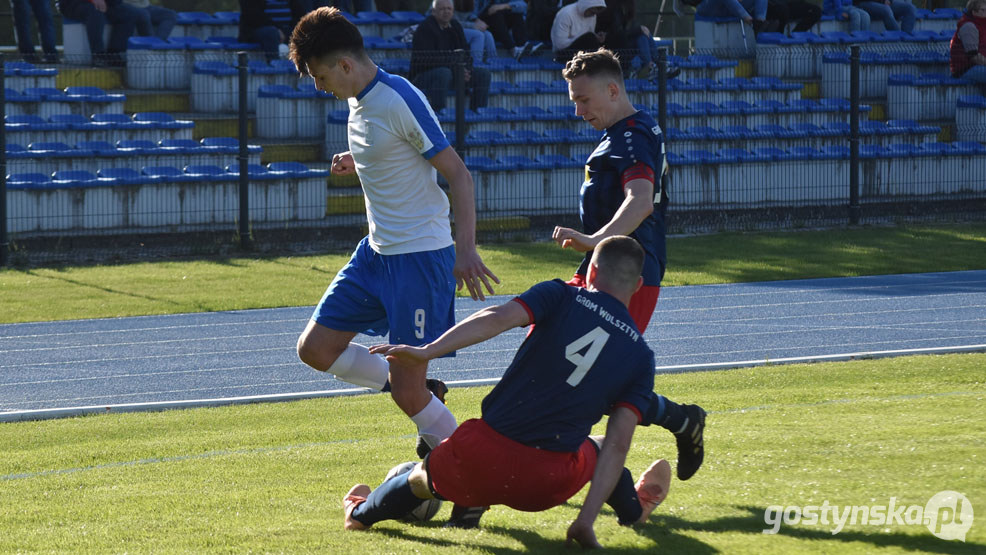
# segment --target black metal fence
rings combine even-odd
[[[147,47],[130,49],[124,70],[103,70],[104,87],[85,86],[86,72],[73,67],[42,68],[7,62],[5,75],[4,180],[0,181],[0,262],[72,260],[96,251],[126,259],[146,253],[191,254],[244,249],[347,248],[366,230],[365,207],[357,178],[329,176],[331,154],[347,150],[347,103],[315,90],[311,79],[300,80],[290,62],[224,48]],[[640,79],[636,63],[627,60],[627,91],[635,105],[656,115],[664,131],[669,164],[670,232],[684,232],[982,218],[986,204],[986,94],[978,85],[948,77],[947,43],[940,41],[773,43],[761,37],[754,55],[734,58],[704,54],[678,57],[661,50],[658,71]],[[584,162],[601,136],[574,114],[560,67],[549,55],[520,59],[496,57],[474,64],[469,82],[476,83],[478,72],[489,72],[489,96],[485,106],[474,105],[463,71],[454,72],[465,86],[448,88],[444,108],[435,110],[446,133],[474,175],[480,238],[524,236],[544,238],[555,224],[576,224]],[[411,61],[405,47],[382,42],[370,52],[387,72],[407,75]]]

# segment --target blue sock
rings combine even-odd
[[[618,517],[618,521],[620,525],[628,525],[637,521],[641,517],[642,509],[634,485],[633,479],[629,470],[624,468],[620,478],[609,499],[607,500],[607,504],[614,509]]]
[[[358,506],[352,513],[353,518],[367,526],[383,520],[394,520],[402,518],[424,501],[412,492],[408,479],[411,470],[390,479],[371,492],[366,501]]]
[[[661,395],[654,394],[651,399],[651,403],[647,410],[643,420],[647,425],[652,424],[658,425],[667,429],[673,433],[679,432],[684,425],[687,417],[682,406],[672,401]]]

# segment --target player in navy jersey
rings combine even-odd
[[[482,403],[482,418],[466,421],[412,470],[392,478],[372,492],[367,485],[357,484],[344,499],[346,529],[364,529],[381,520],[400,518],[424,499],[437,497],[472,507],[502,504],[524,511],[541,511],[563,503],[592,481],[580,514],[568,531],[568,538],[586,546],[597,546],[592,526],[604,501],[612,505],[622,524],[644,521],[667,493],[671,470],[666,461],[656,461],[636,485],[623,465],[635,428],[650,405],[654,382],[654,356],[631,319],[626,305],[640,286],[644,254],[638,243],[626,237],[612,237],[599,244],[587,269],[587,288],[575,288],[559,280],[539,283],[510,302],[481,310],[464,320],[436,340],[420,347],[385,345],[372,347],[370,352],[386,354],[394,372],[410,370],[448,352],[481,342],[512,328],[535,324],[501,379]],[[605,438],[589,439],[591,429],[606,413],[610,414]]]
[[[665,226],[664,219],[668,198],[661,186],[661,177],[666,171],[663,135],[659,126],[648,114],[635,108],[628,98],[618,59],[610,50],[602,49],[594,52],[580,52],[566,66],[563,72],[577,114],[596,129],[605,132],[586,162],[585,178],[580,191],[580,216],[583,227],[582,233],[571,228],[555,227],[552,238],[564,248],[572,248],[586,254],[571,283],[578,285],[584,282],[587,264],[594,246],[604,238],[614,235],[627,235],[638,241],[645,250],[646,256],[643,273],[644,285],[631,301],[630,311],[641,332],[646,329],[656,304],[666,265]]]
[[[357,175],[365,197],[369,234],[360,242],[347,265],[336,275],[298,340],[297,352],[306,364],[348,382],[378,390],[391,390],[394,401],[411,418],[428,447],[451,434],[457,423],[442,401],[443,390],[434,395],[428,388],[425,374],[405,373],[390,377],[387,361],[352,341],[356,334],[388,335],[393,343],[423,344],[436,338],[454,324],[454,287],[466,285],[473,298],[483,298],[483,285],[492,293],[490,282],[498,279],[483,263],[475,247],[474,183],[467,168],[448,142],[425,96],[402,77],[391,75],[376,66],[366,53],[360,32],[338,9],[323,7],[306,14],[295,26],[290,41],[290,57],[302,75],[311,75],[317,88],[349,102],[347,131],[350,150],[333,156],[331,171],[335,175]],[[455,209],[456,225],[454,247],[449,217],[449,199],[436,182],[436,170],[447,179]]]
[[[585,252],[585,258],[569,284],[584,286],[588,262],[596,245],[605,238],[616,235],[626,235],[636,240],[646,253],[642,274],[643,285],[630,300],[629,311],[641,334],[646,329],[657,302],[667,261],[665,241],[665,214],[669,196],[662,186],[662,177],[667,170],[662,131],[656,122],[646,113],[635,108],[627,95],[619,60],[610,50],[600,49],[593,52],[580,52],[567,63],[563,71],[577,115],[604,134],[586,162],[585,177],[580,193],[580,215],[583,226],[582,233],[571,228],[555,227],[552,238],[563,247]],[[687,480],[698,470],[704,458],[703,434],[706,413],[696,405],[677,405],[664,397],[655,394],[643,424],[658,424],[675,434],[679,454],[677,472],[680,479]]]

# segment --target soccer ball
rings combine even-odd
[[[435,516],[441,507],[442,501],[438,499],[425,499],[417,507],[402,517],[402,520],[409,522],[423,522],[428,520]],[[413,468],[417,462],[409,461],[397,465],[390,470],[385,477],[384,482],[388,481],[393,477],[407,472]]]

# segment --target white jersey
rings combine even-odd
[[[435,250],[452,245],[448,198],[436,182],[437,172],[428,160],[449,146],[448,142],[434,113],[423,94],[405,79],[378,69],[375,79],[355,97],[349,99],[348,140],[358,176],[364,191],[369,230],[369,244],[377,252],[386,255]]]

